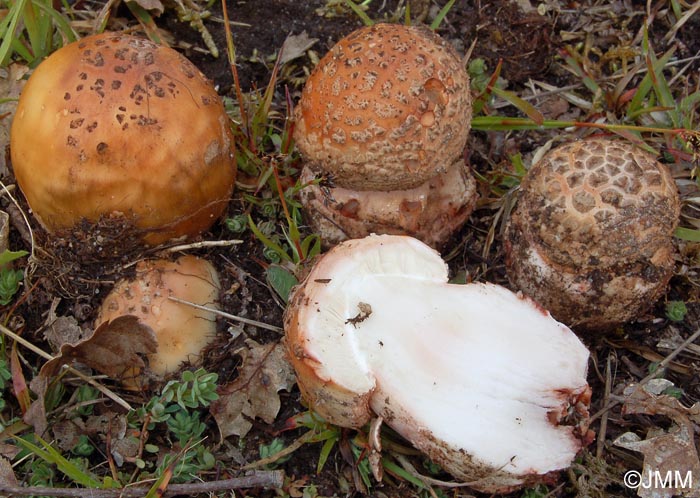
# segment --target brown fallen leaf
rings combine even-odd
[[[163,3],[159,0],[132,0],[132,1],[151,13],[153,15],[156,17],[160,16],[164,11],[164,7]]]
[[[18,487],[19,483],[15,475],[13,470],[12,465],[9,460],[3,457],[0,457],[0,486]]]
[[[688,497],[700,498],[700,483],[697,478],[700,474],[700,463],[694,437],[694,425],[691,419],[697,410],[696,406],[687,409],[678,399],[661,393],[673,384],[665,379],[656,379],[643,386],[635,384],[626,388],[623,393],[625,399],[622,409],[623,415],[631,414],[664,415],[670,418],[676,424],[667,431],[654,427],[650,429],[645,439],[641,439],[637,434],[629,432],[622,435],[614,441],[615,445],[642,453],[644,457],[643,468],[640,475],[641,480],[637,489],[638,496],[645,498],[669,498],[680,495]]]
[[[102,323],[89,338],[74,344],[63,344],[60,349],[60,354],[52,360],[45,363],[41,370],[40,375],[49,378],[55,375],[63,365],[77,361],[116,380],[127,381],[131,382],[143,372],[145,365],[142,355],[151,354],[157,350],[157,341],[152,329],[139,321],[137,317],[130,315],[125,315],[116,318],[110,322]]]
[[[9,155],[7,152],[9,145],[10,129],[17,104],[17,99],[25,82],[24,76],[29,70],[28,66],[17,63],[13,63],[7,67],[0,69],[0,95],[4,96],[0,104],[0,177],[6,177],[8,173],[7,159]]]
[[[310,49],[314,44],[318,42],[318,38],[310,38],[306,31],[302,31],[302,33],[295,35],[292,34],[288,35],[283,44],[279,63],[284,64],[288,62],[304,55],[308,49]]]
[[[251,419],[259,418],[268,424],[273,423],[279,411],[281,404],[278,392],[282,390],[290,390],[295,382],[295,375],[285,356],[285,349],[278,343],[261,345],[251,339],[246,340],[247,348],[242,348],[236,352],[243,359],[238,378],[232,382],[220,388],[220,398],[211,405],[210,410],[218,425],[222,438],[232,435],[245,436],[252,427]]]

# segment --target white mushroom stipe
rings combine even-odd
[[[568,467],[588,438],[586,423],[590,390],[586,382],[588,351],[575,335],[532,301],[493,284],[449,285],[446,266],[437,252],[413,238],[401,236],[373,236],[343,243],[325,255],[295,292],[284,321],[291,360],[298,372],[300,389],[314,410],[334,423],[352,428],[364,425],[374,413],[456,477],[473,482],[475,488],[492,493],[532,482],[551,472]]]

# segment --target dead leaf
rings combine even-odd
[[[678,399],[661,393],[672,383],[662,379],[650,381],[646,386],[635,385],[629,386],[624,390],[625,401],[622,408],[622,414],[666,415],[676,424],[667,431],[655,427],[651,428],[644,441],[636,434],[628,432],[617,438],[613,443],[621,447],[642,453],[645,457],[641,473],[641,483],[637,491],[638,496],[645,498],[668,498],[682,494],[688,497],[700,498],[700,482],[696,481],[700,473],[700,463],[694,438],[694,427],[691,420],[695,407],[689,409],[682,405]]]
[[[65,344],[73,344],[77,343],[83,339],[85,334],[83,330],[78,324],[77,320],[71,316],[60,316],[54,318],[44,332],[45,337],[54,351],[60,350],[61,346]]]
[[[304,55],[306,51],[312,47],[319,40],[316,38],[310,38],[305,30],[300,35],[288,35],[283,44],[280,59],[280,63],[281,65]]]
[[[75,418],[73,419],[65,419],[57,421],[51,425],[51,429],[53,436],[53,441],[57,444],[58,448],[66,452],[71,450],[78,444],[80,435],[85,434],[85,429],[83,421],[79,418]]]
[[[77,361],[116,380],[122,380],[133,381],[135,375],[139,375],[145,367],[145,363],[141,355],[152,354],[157,350],[157,342],[153,329],[139,321],[137,317],[130,315],[125,315],[116,318],[112,321],[101,324],[90,337],[75,344],[65,344],[61,346],[59,355],[52,360],[45,363],[41,370],[40,375],[49,378],[55,375],[63,365]]]
[[[0,93],[3,97],[4,101],[0,103],[0,177],[4,177],[8,175],[7,152],[9,145],[10,128],[17,105],[17,99],[25,82],[24,75],[29,71],[29,67],[18,63],[14,63],[5,68],[0,68]]]
[[[13,470],[12,465],[9,460],[3,457],[0,457],[0,487],[19,487],[19,483],[15,475]]]
[[[286,359],[284,347],[278,343],[261,345],[249,338],[246,342],[247,347],[235,352],[243,358],[238,378],[220,389],[220,398],[210,406],[210,411],[216,421],[223,438],[232,435],[245,436],[252,427],[251,419],[259,418],[268,424],[273,423],[279,411],[281,403],[278,393],[281,390],[290,390],[295,382],[294,371]]]
[[[35,393],[36,398],[31,404],[23,417],[24,422],[32,426],[37,434],[44,436],[47,430],[48,426],[46,411],[44,401],[48,385],[48,378],[41,375],[37,375],[31,380],[30,385],[31,390]]]
[[[164,6],[160,0],[130,0],[132,1],[151,13],[153,15],[157,17],[161,15],[164,11]]]

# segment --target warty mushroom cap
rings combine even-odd
[[[220,282],[217,271],[208,261],[187,254],[174,261],[160,259],[140,261],[137,265],[134,279],[121,279],[105,298],[98,312],[94,327],[124,315],[135,315],[154,331],[158,345],[157,352],[149,356],[149,370],[157,376],[164,376],[175,371],[186,361],[196,364],[201,363],[201,352],[216,337],[216,317],[214,311],[219,309]],[[206,307],[212,311],[202,310],[170,299],[171,297]]]
[[[594,138],[565,144],[552,150],[528,171],[521,184],[517,205],[510,218],[505,237],[508,275],[513,285],[542,304],[558,319],[572,326],[590,329],[605,329],[630,320],[649,308],[663,293],[673,271],[675,250],[672,237],[679,221],[680,199],[675,183],[668,169],[650,154],[628,143],[608,138]]]
[[[493,284],[449,285],[446,266],[439,254],[413,237],[384,235],[346,241],[322,256],[293,295],[285,315],[285,330],[289,359],[297,372],[299,388],[313,410],[333,423],[347,427],[360,427],[376,414],[454,476],[473,483],[473,487],[487,492],[513,488],[569,465],[580,448],[589,441],[586,426],[590,390],[586,382],[588,351],[574,334],[532,301]],[[565,420],[568,413],[581,424]]]
[[[347,239],[362,238],[374,233],[381,234],[410,235],[435,248],[441,248],[456,231],[464,224],[475,207],[478,197],[475,180],[460,157],[443,173],[439,173],[415,189],[390,191],[356,191],[340,187],[326,187],[314,182],[316,175],[310,167],[304,167],[300,176],[301,183],[306,185],[300,192],[300,199],[310,224],[315,233],[319,233],[324,244],[328,247],[335,245]]]
[[[464,149],[471,123],[471,99],[468,76],[464,64],[450,45],[429,29],[422,27],[379,23],[357,30],[341,40],[321,60],[307,80],[295,113],[297,121],[294,134],[295,141],[305,160],[331,174],[338,186],[356,190],[395,190],[415,188],[452,164]]]
[[[213,86],[197,68],[173,49],[157,45],[147,40],[119,33],[105,33],[84,38],[59,49],[38,66],[23,89],[11,128],[11,155],[14,174],[35,215],[44,227],[51,232],[74,227],[83,219],[93,222],[119,212],[145,232],[145,243],[157,244],[173,238],[195,235],[210,227],[228,205],[236,174],[230,121]]]

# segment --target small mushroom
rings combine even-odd
[[[438,174],[414,189],[390,191],[358,191],[335,187],[325,187],[313,182],[316,176],[310,168],[306,167],[302,170],[301,179],[302,184],[308,184],[301,192],[301,201],[307,212],[307,217],[315,233],[319,233],[326,246],[333,246],[347,239],[362,238],[372,233],[393,234],[410,234],[433,247],[441,247],[448,241],[451,235],[465,223],[475,206],[477,198],[475,180],[464,167],[463,161],[458,160],[446,172]]]
[[[436,246],[440,245],[466,220],[475,204],[474,181],[464,163],[463,154],[471,124],[471,99],[468,76],[463,62],[449,44],[428,28],[388,24],[377,24],[358,30],[340,40],[318,64],[308,79],[296,110],[295,140],[306,164],[307,178],[313,172],[329,178],[335,188],[323,196],[317,187],[301,198],[314,226],[326,226],[335,233],[334,239],[363,236],[376,230],[414,235]],[[440,229],[440,236],[424,234],[449,215],[439,211],[446,204],[458,220]],[[366,201],[374,206],[346,215],[355,203]],[[447,187],[447,177],[457,182]],[[403,221],[397,220],[405,214],[410,219]],[[403,202],[402,212],[396,211]]]
[[[662,295],[673,272],[675,253],[673,235],[679,221],[680,201],[675,183],[668,169],[651,155],[632,145],[618,140],[599,137],[565,144],[552,150],[529,170],[522,182],[517,206],[512,215],[507,229],[505,242],[508,276],[513,285],[548,309],[556,319],[581,329],[604,329],[616,326],[641,316]]]
[[[149,370],[160,378],[176,371],[184,361],[196,364],[201,363],[201,352],[216,336],[216,318],[214,312],[199,309],[170,299],[175,298],[214,310],[218,309],[220,286],[217,272],[208,261],[188,255],[174,261],[164,260],[146,260],[137,264],[135,278],[120,280],[102,303],[95,322],[95,328],[120,316],[135,315],[154,331],[158,344],[157,352],[149,356]]]
[[[312,409],[334,424],[356,429],[376,415],[457,478],[470,482],[473,488],[486,492],[501,492],[536,482],[550,473],[568,467],[580,449],[591,440],[587,427],[590,390],[586,381],[588,351],[575,335],[534,302],[503,287],[484,283],[463,285],[449,284],[447,266],[436,251],[412,237],[379,235],[342,242],[319,259],[306,278],[294,291],[283,320],[289,357],[297,373],[299,388]]]
[[[92,225],[102,218],[122,216],[143,233],[143,240],[152,246],[174,238],[196,235],[209,228],[228,205],[236,174],[230,121],[213,86],[197,68],[177,52],[144,39],[117,33],[107,33],[88,37],[60,48],[40,64],[24,87],[11,128],[11,158],[15,177],[37,219],[50,232],[71,230],[85,221]]]

